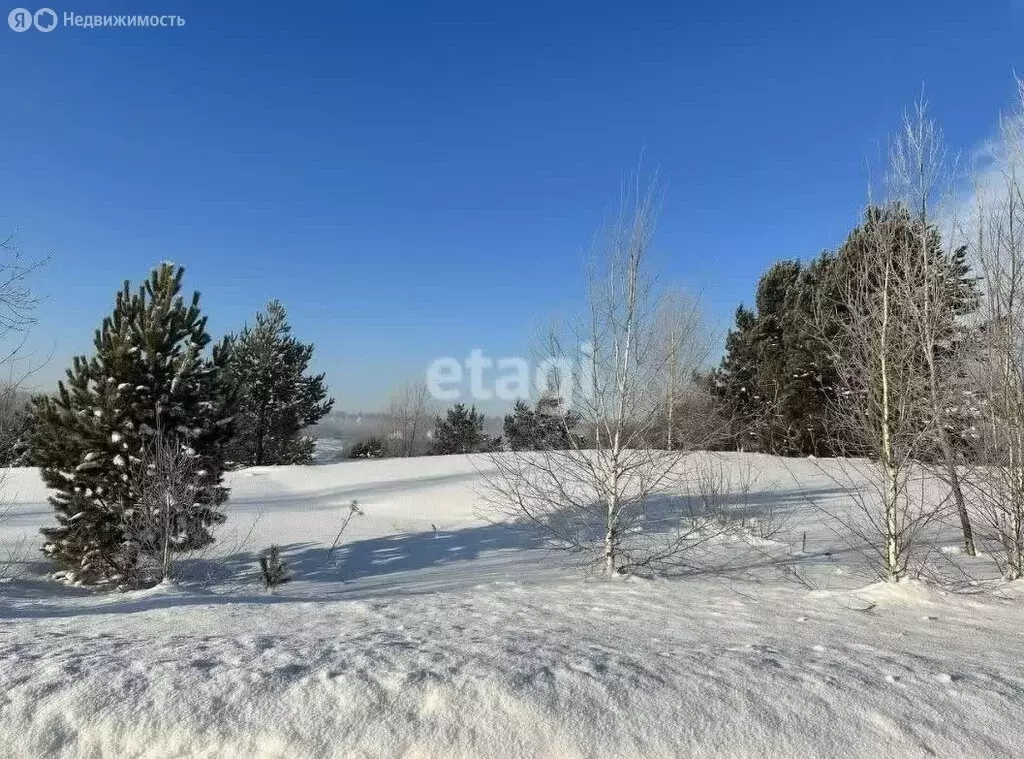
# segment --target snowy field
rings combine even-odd
[[[846,496],[815,462],[733,454],[715,461],[758,476],[748,497],[735,506],[762,517],[770,510],[781,528],[769,538],[724,539],[680,577],[608,581],[586,576],[521,527],[482,519],[479,489],[485,458],[445,457],[244,470],[230,475],[229,519],[215,549],[179,564],[177,583],[126,594],[61,587],[45,579],[36,530],[51,519],[45,491],[33,469],[10,470],[3,488],[10,510],[0,525],[0,558],[14,556],[13,577],[0,584],[0,756],[114,757],[364,757],[945,756],[1018,756],[1024,743],[1024,590],[988,581],[951,591],[920,583],[876,587],[858,551],[850,549],[807,498],[841,512]],[[255,556],[273,542],[281,545],[295,580],[271,596],[256,583]],[[327,554],[353,498],[363,507],[336,552]],[[955,531],[935,536],[936,553],[960,563]],[[990,562],[978,557],[966,567],[975,577],[991,576]]]

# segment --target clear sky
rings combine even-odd
[[[283,3],[84,0],[57,13],[180,13],[187,25],[168,29],[73,29],[17,34],[0,25],[0,229],[16,228],[26,252],[53,254],[35,287],[44,298],[31,344],[38,355],[54,354],[37,381],[52,384],[74,353],[85,352],[122,279],[140,280],[161,259],[186,265],[188,286],[201,290],[215,335],[236,329],[271,296],[284,301],[299,336],[314,341],[340,409],[368,409],[380,405],[389,388],[439,356],[465,357],[474,346],[495,357],[523,353],[535,326],[578,299],[582,257],[625,171],[635,166],[641,149],[666,180],[668,192],[655,250],[662,277],[700,291],[722,331],[765,267],[780,257],[808,257],[841,241],[865,200],[866,165],[923,86],[951,144],[969,150],[994,132],[999,112],[1012,104],[1014,70],[1024,71],[1024,0],[804,2],[464,2],[460,1]]]

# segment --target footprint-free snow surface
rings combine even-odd
[[[734,536],[675,576],[608,581],[588,575],[525,528],[486,519],[479,487],[488,460],[446,457],[243,470],[230,475],[229,519],[212,551],[179,562],[175,582],[127,594],[70,588],[46,579],[36,531],[51,519],[45,490],[32,469],[10,470],[3,487],[9,513],[0,523],[0,555],[17,559],[0,587],[0,756],[165,757],[353,757],[1015,756],[1024,744],[1024,595],[1011,583],[965,583],[959,592],[919,581],[873,586],[861,554],[836,535],[823,512],[842,511],[848,498],[824,471],[830,463],[735,455],[715,460],[757,478],[742,508],[770,515],[783,527],[769,538]],[[255,556],[272,543],[279,544],[295,580],[271,595],[255,582]],[[936,552],[957,563],[955,531],[936,535]],[[354,498],[362,508],[333,552],[329,550]],[[974,577],[991,571],[980,557],[963,567]]]

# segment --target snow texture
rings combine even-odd
[[[52,517],[35,470],[10,470],[3,489],[13,508],[0,527],[0,542],[16,554],[15,576],[0,586],[0,756],[396,757],[916,756],[1013,756],[1024,746],[1024,663],[1020,656],[1024,593],[1011,583],[988,583],[971,594],[951,593],[918,581],[889,586],[867,584],[861,560],[841,544],[805,494],[840,505],[844,497],[812,462],[735,455],[726,461],[757,464],[762,477],[746,508],[773,508],[789,517],[787,534],[760,541],[722,541],[717,564],[674,579],[600,581],[549,557],[541,540],[525,529],[478,518],[481,458],[443,457],[243,470],[230,475],[229,520],[212,552],[179,563],[177,581],[144,591],[116,595],[64,587],[41,577],[48,567],[37,554],[37,529]],[[259,589],[255,558],[273,542],[278,544],[295,580],[272,595]],[[805,550],[798,558],[814,590],[788,579],[781,556],[791,556],[790,544]],[[328,551],[353,498],[366,515],[354,518],[337,551]],[[983,562],[948,552],[950,560]]]

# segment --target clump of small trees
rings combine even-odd
[[[700,446],[841,458],[823,467],[845,491],[853,508],[835,512],[884,580],[897,581],[919,571],[927,559],[922,542],[936,527],[954,522],[962,532],[964,553],[994,555],[1005,578],[1024,578],[1024,276],[1024,88],[1021,110],[1003,121],[1002,137],[975,188],[973,213],[958,216],[947,211],[956,174],[949,165],[940,133],[922,101],[906,118],[888,156],[884,196],[870,201],[861,221],[840,248],[806,263],[785,260],[772,266],[759,281],[755,309],[739,308],[719,369],[705,376],[699,372],[704,351],[697,311],[658,299],[644,268],[653,228],[656,194],[630,192],[631,204],[604,239],[600,266],[592,274],[587,310],[568,340],[552,340],[555,358],[568,358],[562,344],[589,346],[583,370],[558,389],[573,398],[571,414],[520,402],[505,421],[506,443],[520,455],[493,455],[492,498],[505,512],[543,528],[557,544],[587,557],[611,573],[672,566],[706,533],[671,507],[669,494],[685,488],[686,452]],[[693,409],[705,409],[714,429],[694,424]],[[678,409],[689,407],[684,426],[678,424]]]
[[[273,301],[253,326],[214,345],[196,292],[186,299],[183,290],[184,268],[163,263],[135,290],[127,280],[116,296],[113,310],[95,333],[93,355],[76,357],[55,394],[34,397],[28,425],[27,455],[51,490],[56,525],[43,528],[44,553],[56,563],[58,576],[71,583],[137,587],[170,578],[174,556],[212,544],[214,529],[225,521],[228,490],[222,479],[229,462],[273,464],[308,462],[313,444],[301,432],[331,408],[321,375],[306,375],[313,348],[292,338],[283,307]]]
[[[862,221],[836,253],[826,253],[807,265],[792,261],[775,264],[760,280],[754,312],[740,306],[721,366],[708,380],[713,394],[742,421],[733,438],[734,447],[779,453],[843,456],[827,467],[856,506],[853,513],[835,514],[872,557],[880,577],[893,582],[923,570],[922,537],[951,520],[961,529],[964,553],[972,556],[982,549],[995,558],[1005,578],[1024,577],[1024,374],[1024,298],[1024,208],[1021,178],[1024,158],[1024,90],[1021,109],[1005,120],[985,171],[976,175],[972,206],[966,214],[953,200],[956,173],[949,163],[940,132],[921,101],[906,117],[889,153],[884,198],[870,203]]]
[[[504,441],[509,450],[516,451],[547,450],[562,450],[581,445],[581,441],[576,430],[579,424],[579,416],[571,409],[564,408],[563,399],[551,394],[546,394],[541,396],[533,407],[523,400],[516,401],[512,413],[505,416],[503,425]]]
[[[23,393],[19,387],[20,381],[16,380],[11,383],[0,387],[0,466],[11,467],[27,465],[26,457],[28,440],[32,421],[30,395]]]
[[[35,368],[28,357],[22,351],[29,331],[35,323],[38,300],[31,288],[33,275],[47,262],[45,258],[32,260],[23,256],[14,234],[0,238],[0,340],[6,344],[0,355],[0,371],[4,375],[0,390],[0,467],[25,465],[26,439],[32,421],[21,386],[26,379],[31,376]],[[20,547],[0,544],[0,583],[11,578],[23,555]],[[0,523],[7,516],[8,508],[0,493]],[[5,474],[0,470],[0,492],[6,479]]]
[[[355,442],[348,451],[347,457],[351,459],[370,459],[383,458],[388,455],[388,442],[381,438],[376,436],[372,436]]]
[[[960,526],[965,554],[976,555],[979,541],[1009,580],[1024,577],[1024,499],[1020,498],[1024,426],[1021,361],[1024,315],[1019,306],[1024,258],[1024,237],[1017,231],[1023,219],[1020,176],[1023,109],[1005,122],[986,185],[976,187],[973,213],[950,221],[945,237],[962,243],[949,255],[943,250],[935,219],[950,177],[940,132],[921,103],[906,119],[890,153],[886,206],[869,210],[864,224],[852,234],[836,264],[827,294],[818,298],[815,326],[836,371],[836,387],[828,407],[837,436],[863,457],[867,485],[851,491],[861,508],[864,541],[877,553],[879,574],[886,580],[902,580],[922,561],[921,534],[950,515]],[[981,271],[981,288],[969,271],[969,258]],[[944,484],[944,492],[922,486],[925,479]]]
[[[965,240],[972,247],[981,272],[984,293],[980,322],[969,367],[981,410],[977,424],[980,465],[971,469],[965,489],[974,501],[978,518],[978,534],[987,551],[994,555],[1005,577],[1024,579],[1024,83],[1019,82],[1019,107],[1001,121],[1000,137],[993,146],[987,170],[975,173],[973,209],[962,222]]]
[[[389,423],[387,432],[388,450],[392,455],[405,457],[425,454],[429,452],[430,445],[428,437],[434,418],[431,395],[426,384],[421,381],[408,381],[393,393],[389,401],[387,418]]]

